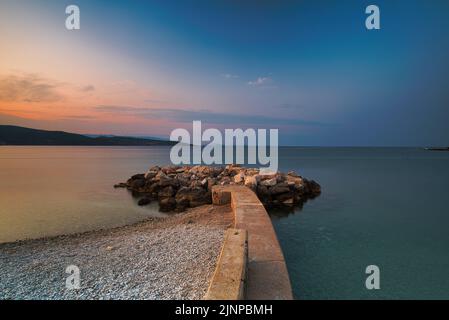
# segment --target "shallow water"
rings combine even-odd
[[[113,189],[114,184],[124,181],[133,174],[146,171],[152,163],[165,163],[167,156],[167,147],[136,148],[130,147],[0,147],[0,243],[19,239],[34,238],[120,226],[139,221],[150,216],[160,216],[156,204],[141,208],[125,189]]]
[[[393,299],[449,299],[449,152],[435,152],[409,148],[287,148],[280,151],[281,170],[296,170],[306,177],[313,178],[321,184],[323,193],[320,197],[306,203],[303,209],[287,216],[273,214],[273,222],[283,249],[296,297],[300,299]],[[366,290],[365,285],[365,268],[369,265],[377,265],[380,269],[380,290]]]
[[[284,171],[295,170],[305,177],[314,179],[321,184],[323,192],[321,196],[306,203],[302,209],[290,214],[272,212],[273,222],[283,249],[296,297],[301,299],[388,298],[437,298],[449,298],[449,152],[432,152],[419,149],[400,148],[280,148],[280,169]],[[169,147],[0,147],[0,242],[77,232],[132,223],[153,215],[160,215],[155,206],[141,208],[125,189],[112,189],[114,184],[125,180],[133,174],[145,171],[149,166],[169,164]],[[373,264],[380,267],[381,290],[370,291],[365,288],[365,267]]]

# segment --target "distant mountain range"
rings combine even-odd
[[[175,142],[164,140],[116,136],[91,136],[71,133],[60,131],[51,131],[27,128],[23,127],[7,125],[0,125],[0,145],[32,145],[77,146],[146,146],[169,145],[173,145],[177,143]]]

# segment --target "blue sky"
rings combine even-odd
[[[449,2],[445,1],[347,1],[167,1],[5,1],[1,3],[0,28],[6,33],[10,49],[0,66],[0,74],[7,85],[0,86],[0,121],[51,129],[63,129],[76,132],[166,136],[177,127],[191,127],[191,120],[202,120],[206,127],[231,128],[279,128],[280,143],[287,145],[347,146],[417,146],[449,144],[449,130],[446,123],[449,116]],[[62,97],[59,101],[41,99],[27,104],[28,99],[12,96],[11,90],[19,91],[24,79],[47,91],[36,96]],[[64,9],[67,4],[77,4],[81,11],[81,31],[64,30]],[[379,5],[381,12],[381,30],[369,31],[365,29],[365,8],[370,4]],[[92,89],[84,95],[74,93],[78,87]],[[16,54],[32,50],[36,54]]]

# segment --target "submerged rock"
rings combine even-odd
[[[156,166],[152,167],[144,174],[138,174],[134,175],[124,183],[115,184],[114,188],[126,188],[141,198],[137,204],[145,205],[153,201],[158,201],[160,211],[165,212],[175,211],[180,212],[190,207],[195,207],[211,203],[211,190],[213,185],[244,185],[253,190],[264,205],[279,205],[294,206],[301,205],[308,199],[313,198],[321,193],[321,187],[316,181],[304,179],[296,173],[291,171],[287,174],[279,172],[270,174],[260,174],[259,169],[242,167],[237,165],[229,165],[224,167],[198,166],[172,166],[162,167]]]
[[[138,201],[138,205],[140,206],[144,206],[150,204],[152,201],[151,197],[146,196],[142,198]]]

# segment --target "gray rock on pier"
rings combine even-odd
[[[242,167],[238,165],[230,165],[223,167],[199,166],[169,166],[163,167],[153,166],[144,174],[138,174],[134,175],[124,183],[115,184],[114,188],[126,188],[141,198],[138,205],[145,205],[153,201],[158,201],[161,212],[183,211],[190,207],[195,207],[211,203],[211,191],[213,185],[244,185],[253,190],[264,205],[282,205],[293,206],[315,197],[321,193],[321,187],[317,182],[303,178],[294,172],[284,173],[260,174],[259,169]]]

